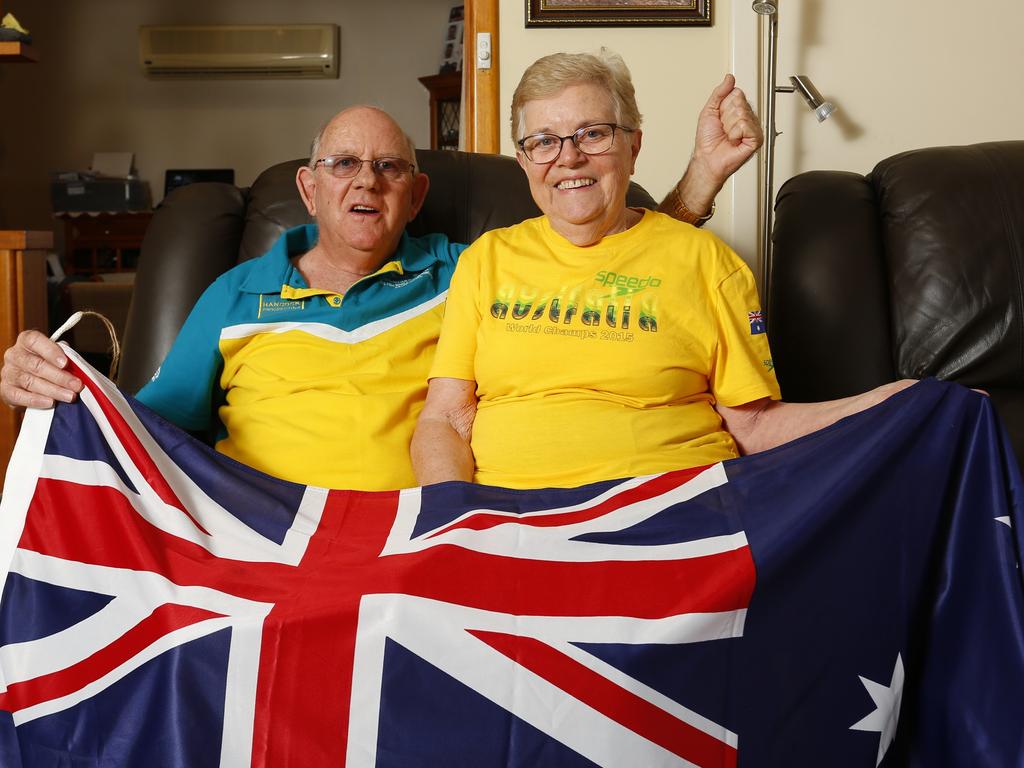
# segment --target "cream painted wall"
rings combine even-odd
[[[861,0],[855,3],[824,0],[781,1],[778,81],[787,83],[789,74],[809,74],[824,95],[840,108],[833,118],[819,125],[799,97],[779,95],[777,127],[786,133],[777,140],[777,174],[781,181],[804,170],[832,168],[866,173],[881,159],[904,150],[932,146],[1024,138],[1024,101],[1020,81],[1024,57],[1019,35],[1024,25],[1024,4],[1017,0],[993,0],[968,4],[951,0]]]
[[[1024,139],[1024,99],[1020,98],[1019,72],[1024,71],[1024,52],[1019,41],[1024,22],[1024,4],[1017,0],[989,0],[967,6],[959,0],[858,0],[780,0],[779,83],[786,83],[789,74],[808,74],[841,111],[819,126],[798,96],[778,96],[776,190],[791,176],[810,169],[839,169],[866,173],[882,158],[912,148],[1005,139]],[[538,56],[560,50],[592,50],[603,44],[621,53],[632,69],[645,122],[644,146],[635,178],[657,197],[665,193],[680,171],[689,152],[695,116],[720,74],[731,68],[752,100],[757,91],[758,27],[749,0],[715,0],[715,26],[709,29],[524,29],[524,0],[500,0],[503,121],[508,121],[510,96],[524,68]],[[756,239],[756,175],[752,162],[718,198],[719,210],[711,226],[753,264]],[[511,140],[505,136],[502,151],[512,153]]]
[[[238,184],[248,185],[261,170],[276,162],[306,155],[311,136],[324,120],[348,103],[375,102],[395,115],[421,146],[429,145],[428,94],[415,78],[438,71],[450,0],[375,0],[371,2],[238,0],[10,0],[4,4],[32,32],[41,63],[0,65],[3,122],[0,137],[0,228],[51,228],[48,171],[87,168],[95,151],[135,151],[137,167],[159,201],[166,168],[234,167]],[[341,29],[340,79],[305,81],[216,81],[164,82],[147,80],[138,69],[137,27],[143,24],[262,23],[304,23],[337,23]]]
[[[1024,101],[1020,97],[1020,73],[1024,68],[1019,32],[1024,25],[1024,4],[1017,0],[990,0],[966,5],[952,0],[861,0],[855,3],[825,0],[781,0],[778,83],[788,84],[789,74],[809,74],[825,97],[834,102],[840,111],[820,125],[798,96],[779,94],[777,102],[777,129],[783,133],[776,141],[776,193],[786,179],[807,170],[832,169],[868,173],[878,161],[899,152],[916,148],[1024,138]],[[755,223],[737,222],[736,238],[753,240]],[[757,39],[755,25],[742,30],[737,24],[738,46]]]
[[[691,152],[697,114],[730,66],[730,21],[732,9],[728,0],[715,0],[715,26],[696,28],[666,27],[659,28],[525,29],[524,0],[500,0],[500,67],[502,154],[513,155],[514,147],[508,130],[512,94],[525,68],[539,57],[559,51],[573,52],[592,51],[605,46],[621,54],[632,71],[639,106],[643,116],[643,144],[634,179],[660,201],[683,172]],[[726,237],[732,220],[732,208],[728,191],[718,199],[718,212],[708,227]],[[756,90],[756,84],[752,78],[740,87]]]

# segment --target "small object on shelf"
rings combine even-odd
[[[0,41],[5,41],[20,42],[26,44],[31,44],[32,40],[28,30],[22,27],[15,17],[10,13],[6,13],[0,21]]]
[[[28,30],[22,27],[18,21],[11,13],[6,13],[0,21],[0,62],[34,62],[38,60],[36,55],[30,45],[32,41]]]
[[[460,4],[451,8],[443,45],[442,62],[438,73],[444,73],[460,71],[462,67],[463,50],[464,6]]]

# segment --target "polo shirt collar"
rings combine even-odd
[[[312,248],[318,240],[318,229],[316,224],[307,224],[288,229],[279,237],[265,255],[257,260],[249,274],[239,288],[246,293],[278,293],[285,284],[298,289],[308,289],[308,284],[291,262],[291,257],[304,253]]]
[[[291,259],[311,249],[318,241],[318,229],[315,223],[291,228],[285,231],[263,257],[259,259],[241,285],[241,291],[249,293],[280,293],[284,286],[291,287],[291,296],[296,298],[328,292],[311,289],[298,269],[294,267]],[[398,258],[385,263],[369,277],[386,273],[404,274],[408,271],[415,271],[427,268],[433,261],[431,254],[419,245],[417,239],[411,238],[403,231],[397,250]]]

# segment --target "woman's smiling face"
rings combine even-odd
[[[520,149],[516,158],[527,174],[533,198],[556,232],[577,245],[589,245],[626,227],[626,194],[641,142],[641,132],[616,130],[612,147],[600,155],[585,155],[569,140],[564,141],[559,155],[552,162],[540,164],[530,161]],[[613,99],[603,87],[592,83],[580,83],[567,87],[553,97],[531,100],[522,109],[523,137],[542,133],[565,137],[588,125],[616,123]]]

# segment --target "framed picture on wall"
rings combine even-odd
[[[526,0],[526,27],[618,26],[711,26],[713,22],[712,0]]]

